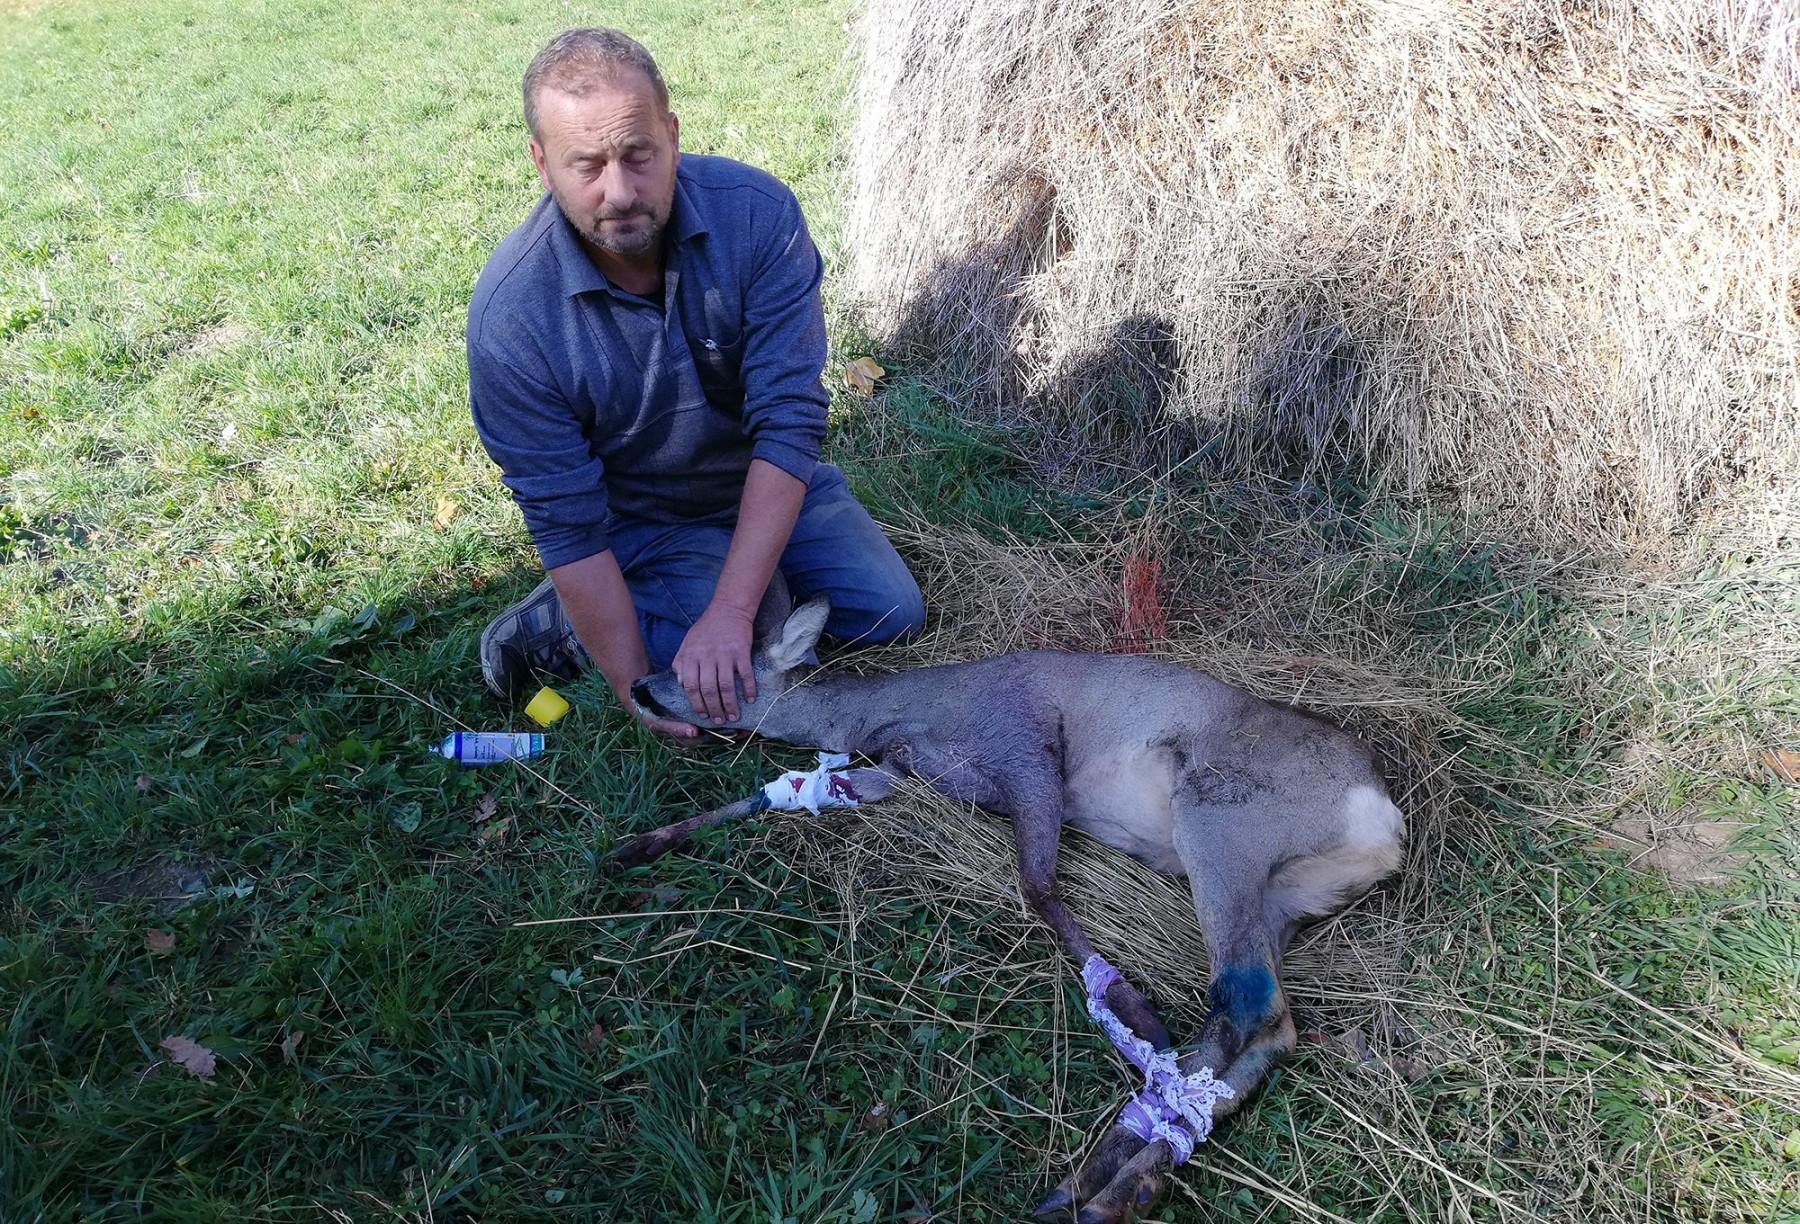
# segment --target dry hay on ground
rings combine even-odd
[[[867,7],[861,23],[846,246],[852,291],[876,328],[972,415],[1029,420],[1047,431],[1045,455],[1159,468],[1220,437],[1213,453],[1239,467],[1296,462],[1364,468],[1391,489],[1452,490],[1473,504],[1498,505],[1547,535],[1658,536],[1742,486],[1779,484],[1800,474],[1800,14],[1788,0],[1665,0],[1579,4],[1534,0],[1303,0],[1060,2],[901,0]]]
[[[1409,860],[1392,885],[1300,938],[1291,956],[1291,987],[1306,1006],[1378,997],[1385,982],[1397,975],[1404,930],[1399,918],[1423,908],[1417,891],[1435,874],[1426,858],[1440,849],[1447,820],[1475,818],[1465,793],[1478,781],[1445,750],[1445,740],[1481,738],[1451,707],[1469,686],[1389,623],[1394,610],[1373,575],[1348,592],[1336,618],[1313,612],[1315,588],[1344,556],[1276,566],[1237,584],[1231,612],[1209,603],[1202,575],[1174,575],[1160,584],[1177,602],[1168,611],[1167,636],[1150,642],[1129,641],[1118,577],[1130,557],[1158,551],[1153,523],[1118,532],[1112,544],[1016,546],[922,523],[890,531],[909,557],[935,611],[927,636],[910,644],[862,651],[833,665],[875,670],[951,662],[1023,649],[1140,650],[1195,667],[1275,701],[1300,703],[1354,729],[1381,750],[1397,780],[1396,799],[1409,814]],[[1098,946],[1190,1020],[1201,1014],[1208,973],[1204,948],[1186,884],[1073,834],[1059,868],[1068,896]],[[883,870],[949,893],[1003,902],[1023,915],[1009,833],[1003,824],[946,801],[920,785],[903,800],[868,808],[862,830],[877,841]],[[1347,1027],[1368,1018],[1357,1009],[1340,1017]]]

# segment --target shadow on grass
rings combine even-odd
[[[680,909],[645,888],[671,889],[700,907],[735,893],[730,873],[704,861],[672,861],[655,877],[597,880],[593,863],[616,836],[746,791],[767,767],[760,753],[715,747],[680,757],[651,742],[594,681],[564,687],[577,709],[553,728],[545,756],[517,766],[465,771],[428,753],[450,729],[525,725],[485,693],[474,653],[479,626],[537,578],[524,572],[436,605],[404,595],[380,607],[323,609],[256,633],[172,621],[133,641],[99,640],[1,668],[0,873],[9,883],[0,990],[10,998],[0,1097],[9,1118],[3,1159],[8,1218],[239,1218],[247,1202],[277,1214],[310,1205],[360,1213],[377,1201],[417,1210],[481,1200],[482,1171],[530,1159],[539,1146],[603,1144],[634,1123],[639,1061],[663,1057],[702,971],[663,1000],[612,995],[578,979],[590,943],[580,925],[517,929],[513,923],[593,912]],[[157,1046],[174,1034],[195,1038],[221,1056],[214,1081],[191,1080]],[[559,1178],[508,1189],[507,1217],[549,1211]],[[566,1185],[566,1203],[616,1207],[621,1188]],[[719,830],[695,853],[717,855],[747,831]],[[731,903],[778,915],[787,903],[737,894]],[[666,935],[669,921],[647,918],[632,933]]]

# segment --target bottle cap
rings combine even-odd
[[[570,704],[558,693],[546,686],[542,688],[525,706],[525,714],[541,726],[547,727],[568,713],[571,708]]]

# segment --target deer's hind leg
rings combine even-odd
[[[1235,1096],[1217,1103],[1212,1114],[1216,1122],[1240,1107],[1277,1059],[1293,1051],[1296,1035],[1279,980],[1280,931],[1270,925],[1265,902],[1271,867],[1292,851],[1271,841],[1288,823],[1250,817],[1247,802],[1220,803],[1220,790],[1234,798],[1257,795],[1257,790],[1209,774],[1204,780],[1188,779],[1179,782],[1172,800],[1175,848],[1188,874],[1196,909],[1210,952],[1212,971],[1208,1010],[1195,1051],[1180,1059],[1181,1070],[1190,1074],[1204,1068],[1231,1086]],[[1110,1181],[1087,1197],[1077,1217],[1079,1224],[1112,1224],[1130,1220],[1162,1199],[1173,1169],[1173,1155],[1167,1143],[1137,1141]]]
[[[1232,1088],[1234,1096],[1217,1102],[1212,1115],[1216,1123],[1242,1107],[1276,1062],[1293,1051],[1297,1037],[1280,979],[1281,958],[1297,926],[1306,919],[1330,913],[1393,870],[1399,860],[1401,818],[1376,779],[1321,787],[1316,773],[1302,779],[1269,779],[1214,770],[1179,781],[1172,798],[1174,844],[1188,877],[1212,964],[1209,1007],[1196,1050],[1178,1061],[1189,1075],[1205,1068]],[[1101,1150],[1120,1162],[1112,1179],[1082,1202],[1079,1224],[1116,1224],[1131,1220],[1163,1197],[1174,1162],[1167,1142],[1142,1143],[1116,1127]]]
[[[1296,1035],[1280,977],[1286,930],[1270,920],[1269,887],[1277,864],[1308,855],[1320,839],[1313,820],[1295,817],[1268,784],[1214,771],[1177,782],[1173,798],[1175,850],[1185,869],[1213,971],[1198,1048],[1180,1061],[1188,1076],[1203,1068],[1230,1085],[1234,1095],[1213,1107],[1213,1121],[1221,1121],[1242,1106],[1278,1060],[1293,1051]],[[1129,1220],[1164,1198],[1175,1157],[1164,1142],[1144,1143],[1139,1139],[1110,1181],[1088,1198],[1076,1220],[1082,1224]]]
[[[1229,1084],[1235,1094],[1215,1107],[1216,1120],[1240,1109],[1274,1063],[1294,1050],[1296,1034],[1280,979],[1281,958],[1295,927],[1294,896],[1283,874],[1296,866],[1328,859],[1337,839],[1334,820],[1312,809],[1317,800],[1250,774],[1212,771],[1183,780],[1174,796],[1174,843],[1188,876],[1196,912],[1207,942],[1211,967],[1207,1014],[1196,1050],[1181,1060],[1184,1072],[1206,1069]]]
[[[1213,965],[1209,1012],[1197,1051],[1180,1061],[1185,1072],[1207,1067],[1231,1086],[1235,1095],[1215,1108],[1219,1119],[1240,1108],[1274,1063],[1293,1051],[1297,1037],[1280,982],[1281,960],[1297,927],[1308,919],[1329,915],[1395,869],[1400,859],[1401,816],[1374,779],[1345,786],[1279,786],[1253,793],[1249,802],[1220,803],[1220,787],[1199,780],[1182,785],[1176,797],[1175,842],[1188,874]],[[1225,787],[1232,798],[1246,794],[1246,788]]]

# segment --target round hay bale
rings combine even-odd
[[[1449,494],[1558,535],[1655,537],[1747,486],[1777,486],[1800,472],[1800,25],[1788,0],[1677,0],[1579,5],[1536,0],[1126,0],[1104,4],[1045,0],[895,0],[862,17],[846,245],[849,289],[875,329],[969,413],[1040,428],[1045,452],[1163,469],[1202,448],[1243,468],[1358,471],[1392,492]]]

